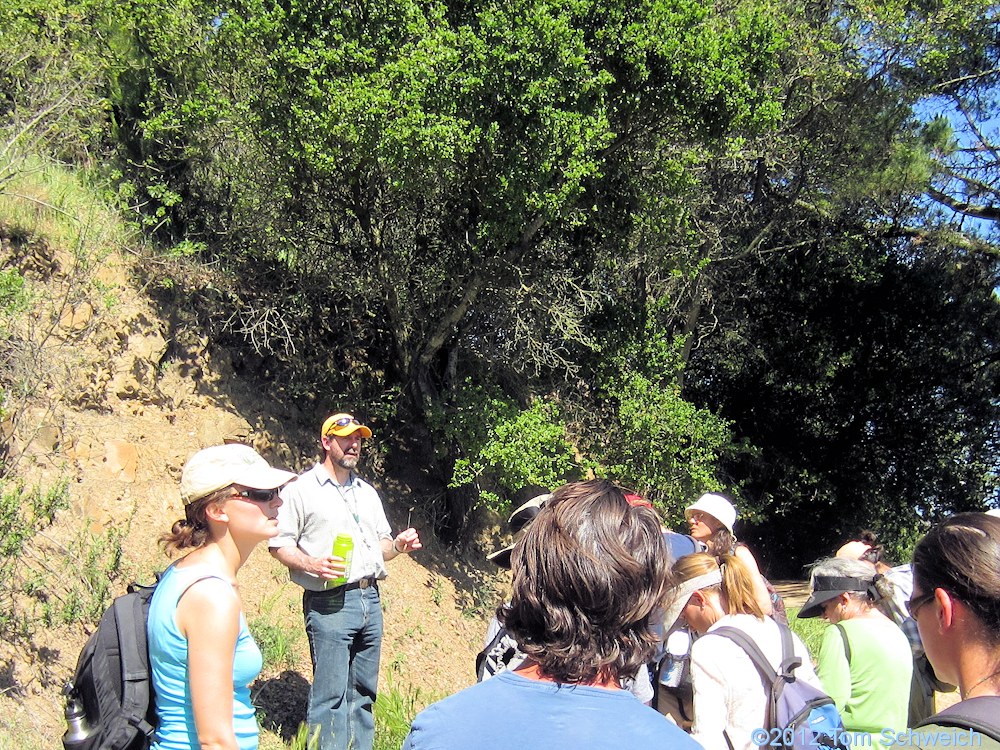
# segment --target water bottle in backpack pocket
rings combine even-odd
[[[674,688],[679,687],[686,682],[690,683],[690,660],[691,638],[687,630],[681,629],[670,633],[665,642],[665,654],[661,665],[659,683],[667,687]]]
[[[117,598],[102,616],[95,632],[91,635],[80,654],[74,675],[65,687],[67,730],[63,737],[64,750],[144,750],[149,747],[154,730],[155,712],[146,637],[146,618],[154,586],[143,586],[133,583],[125,594]]]

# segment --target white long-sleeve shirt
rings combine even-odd
[[[728,637],[711,635],[713,630],[726,626],[740,629],[755,642],[777,671],[781,660],[781,635],[777,624],[770,618],[758,619],[750,614],[726,615],[709,629],[705,635],[697,639],[692,646],[691,663],[694,697],[694,722],[691,735],[707,750],[728,750],[724,731],[728,736],[735,750],[757,750],[751,739],[752,730],[764,727],[767,698],[758,671],[745,651]],[[822,690],[806,648],[799,638],[792,633],[794,652],[802,658],[802,666],[796,670],[796,677]]]

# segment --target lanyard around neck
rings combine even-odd
[[[331,478],[331,483],[343,501],[346,507],[351,514],[359,528],[361,528],[360,522],[360,518],[357,505],[357,499],[355,491],[356,487],[355,477],[352,472],[349,478],[348,483],[341,485]],[[350,495],[350,500],[347,495]]]

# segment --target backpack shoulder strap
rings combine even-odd
[[[499,629],[492,639],[476,656],[476,672],[478,681],[482,681],[485,676],[485,662],[490,652],[494,650],[507,635],[506,628],[501,624]]]
[[[838,622],[835,625],[839,631],[843,642],[845,655],[849,666],[850,665],[852,652],[846,630],[842,624]]]
[[[995,740],[1000,742],[1000,725],[997,720],[1000,715],[1000,696],[982,696],[963,701],[938,713],[919,723],[914,729],[934,724],[969,729],[982,733]]]
[[[759,647],[751,638],[742,631],[736,628],[728,626],[724,626],[713,630],[709,634],[720,635],[736,643],[746,652],[757,670],[766,689],[770,690],[778,676],[768,660]]]
[[[122,711],[127,721],[148,737],[152,735],[153,728],[146,719],[150,703],[150,675],[146,635],[146,607],[149,599],[141,594],[127,594],[116,599],[113,604],[116,629],[119,641],[122,676]]]
[[[507,636],[507,631],[504,625],[500,625],[499,629],[490,642],[483,650],[487,652],[497,646],[503,638]]]
[[[780,675],[787,681],[794,680],[794,671],[802,665],[802,658],[794,651],[794,643],[791,630],[788,626],[779,621],[775,620],[781,636],[782,654],[780,668]]]

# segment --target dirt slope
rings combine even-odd
[[[27,561],[47,558],[87,523],[96,532],[114,526],[127,530],[123,566],[142,579],[167,564],[155,541],[183,512],[177,489],[182,462],[196,450],[231,438],[250,442],[275,464],[301,470],[314,460],[315,432],[325,414],[305,414],[285,405],[275,384],[234,375],[242,352],[209,349],[207,339],[171,327],[146,297],[134,288],[129,263],[113,256],[103,263],[101,289],[115,289],[113,306],[79,294],[71,303],[61,291],[57,257],[52,275],[34,279],[47,291],[37,300],[36,321],[57,320],[42,352],[45,383],[19,421],[4,425],[9,454],[21,456],[15,472],[30,483],[50,484],[65,476],[70,482],[70,506],[25,553]],[[391,562],[389,578],[382,587],[386,627],[382,661],[382,682],[417,688],[425,698],[447,694],[472,683],[474,658],[485,630],[485,611],[504,584],[475,552],[462,561],[424,532],[425,551]],[[87,634],[81,625],[35,630],[30,651],[0,643],[0,748],[56,747],[63,728],[60,688],[70,673]],[[287,581],[286,571],[263,550],[258,551],[239,575],[248,622],[268,625],[279,642],[290,641],[290,656],[266,667],[259,683],[258,702],[270,718],[289,727],[302,715],[310,673],[300,610],[300,590]],[[362,471],[382,491],[393,528],[401,528],[423,490],[406,481],[384,479],[362,465]],[[394,476],[419,477],[419,468],[395,465],[391,453],[384,462]],[[74,576],[74,564],[68,561],[56,575]],[[425,523],[416,516],[411,521],[420,529]]]

